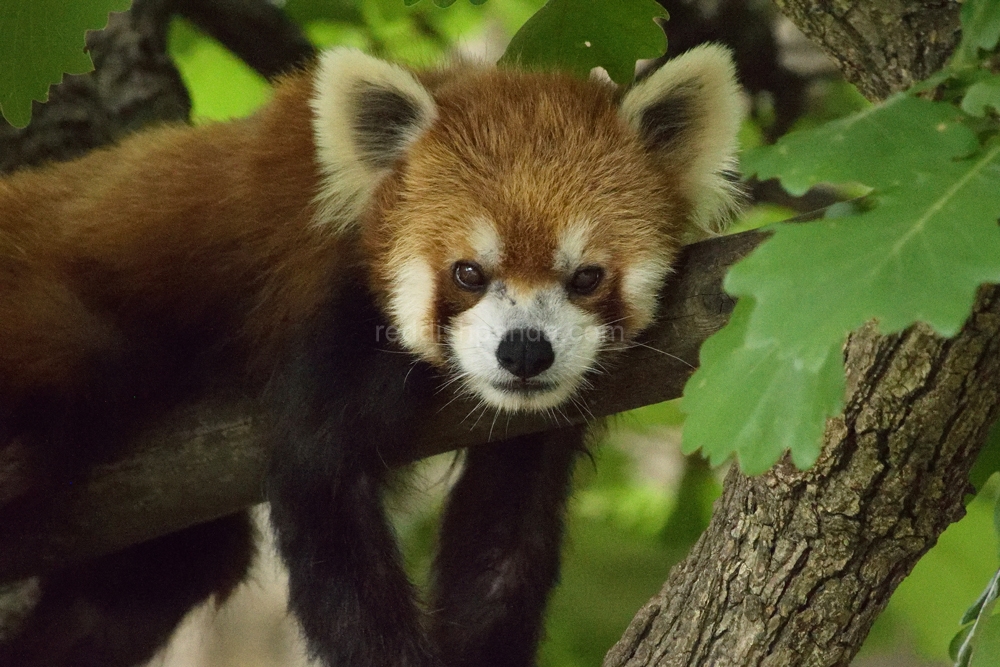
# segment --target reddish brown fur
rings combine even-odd
[[[526,74],[462,67],[421,76],[432,97],[403,70],[346,49],[322,55],[314,70],[286,78],[267,107],[247,120],[198,128],[162,127],[76,161],[0,180],[0,441],[46,445],[32,464],[57,483],[103,457],[144,410],[159,410],[211,380],[251,380],[243,389],[261,390],[274,448],[267,484],[278,547],[289,570],[289,599],[314,655],[327,665],[530,665],[548,592],[557,577],[562,512],[575,448],[582,447],[582,429],[471,453],[442,531],[431,636],[426,635],[379,502],[385,452],[403,452],[425,409],[431,379],[406,356],[388,354],[365,330],[371,310],[368,295],[343,292],[343,282],[368,279],[411,350],[426,360],[453,366],[466,387],[501,409],[547,409],[571,400],[607,346],[603,324],[617,323],[628,337],[650,321],[658,287],[689,218],[703,206],[693,188],[724,195],[711,168],[686,187],[682,173],[700,135],[644,147],[645,111],[669,85],[638,86],[620,102],[613,86],[556,75]],[[173,599],[202,600],[216,584],[199,573],[170,578],[141,564],[143,605],[133,607],[131,586],[109,592],[127,600],[128,617],[155,618],[143,610]],[[135,643],[128,620],[116,612],[97,620],[88,610],[85,633],[63,632],[83,655],[64,664],[109,664],[100,656],[117,642]],[[487,331],[487,345],[429,344],[421,326],[453,316],[456,330]],[[487,300],[451,281],[454,261],[479,258],[493,279]],[[587,263],[604,269],[603,281],[588,295],[571,277]],[[192,566],[246,545],[193,544]],[[106,591],[74,576],[86,610],[103,606]],[[725,55],[711,49],[698,56],[724,80],[729,68]],[[551,371],[540,387],[494,379],[500,369],[523,382]],[[716,99],[736,96],[722,81]],[[106,585],[120,588],[117,569]],[[169,584],[163,595],[143,594]]]
[[[580,217],[596,222],[593,235],[611,255],[610,276],[596,293],[581,300],[581,305],[599,312],[606,322],[633,314],[618,294],[609,293],[619,281],[622,264],[648,252],[670,258],[686,222],[689,203],[681,198],[671,166],[656,162],[617,112],[617,91],[612,85],[555,74],[528,74],[471,67],[436,76],[439,121],[417,141],[406,166],[382,184],[364,231],[378,294],[387,294],[399,258],[415,255],[428,258],[437,271],[438,323],[473,304],[475,297],[455,287],[449,276],[452,262],[474,255],[467,239],[470,220],[483,217],[493,221],[504,244],[504,278],[507,284],[529,286],[570,277],[555,275],[553,259],[560,233]]]
[[[116,147],[95,152],[76,161],[15,175],[0,182],[0,402],[14,402],[24,394],[70,386],[93,358],[113,352],[127,332],[146,321],[158,321],[203,340],[205,350],[225,346],[267,359],[277,351],[287,330],[330,298],[344,270],[350,243],[314,223],[314,199],[320,186],[308,101],[313,91],[310,71],[286,78],[267,107],[245,120],[196,128],[168,127],[136,135]],[[379,189],[364,223],[364,242],[375,292],[385,298],[399,257],[415,254],[428,258],[438,272],[440,318],[469,306],[470,294],[456,290],[447,276],[452,262],[470,254],[466,226],[476,215],[492,219],[505,245],[504,280],[514,286],[569,278],[553,274],[552,260],[559,234],[581,216],[594,221],[594,236],[611,255],[608,278],[597,292],[578,301],[608,321],[635,315],[619,291],[622,263],[643,255],[672,255],[691,205],[681,197],[670,167],[655,161],[617,112],[617,91],[610,85],[553,74],[526,74],[467,67],[424,75],[438,106],[438,120]]]
[[[205,348],[237,342],[259,350],[272,349],[288,326],[309,313],[328,295],[343,265],[344,243],[311,225],[317,178],[309,107],[311,79],[303,74],[286,80],[276,91],[274,101],[253,118],[196,128],[168,127],[134,136],[116,147],[95,152],[76,161],[22,173],[0,181],[0,379],[0,402],[14,400],[21,395],[71,384],[93,356],[113,353],[122,330],[149,321],[169,322],[172,327],[206,337]]]

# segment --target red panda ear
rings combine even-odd
[[[311,102],[317,157],[325,179],[318,198],[320,224],[331,224],[340,232],[352,226],[367,203],[375,187],[407,149],[430,125],[436,117],[436,106],[430,94],[410,71],[352,49],[338,48],[322,54],[315,74],[314,93]]]
[[[717,231],[725,226],[739,203],[739,192],[732,182],[737,146],[736,137],[743,114],[743,107],[731,54],[725,47],[710,44],[694,48],[672,59],[634,85],[625,95],[619,110],[625,119],[641,136],[647,147],[671,173],[677,174],[693,207],[692,222],[704,231]]]

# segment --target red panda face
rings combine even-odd
[[[695,226],[710,227],[732,204],[732,191],[721,173],[731,162],[739,109],[731,63],[723,50],[712,46],[673,61],[622,96],[610,85],[551,74],[529,74],[469,68],[428,75],[428,87],[409,74],[373,59],[377,73],[366,72],[340,102],[352,125],[334,139],[352,147],[361,157],[327,170],[341,181],[357,179],[355,199],[373,287],[406,349],[445,369],[472,395],[503,410],[547,410],[570,400],[602,366],[604,356],[627,345],[654,318],[658,293],[683,237]],[[323,154],[321,90],[317,98],[317,141]],[[343,209],[346,199],[340,191],[330,200]],[[326,214],[336,219],[340,213],[330,206]],[[346,79],[341,66],[338,86]]]

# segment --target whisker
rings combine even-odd
[[[596,421],[597,419],[589,407],[584,399],[572,396],[571,401],[577,408],[585,419],[589,416],[589,421]],[[586,411],[586,416],[582,413]]]
[[[492,434],[497,421],[499,417],[501,412],[499,408],[496,408],[495,415],[491,424],[489,434],[487,440],[492,442]]]
[[[566,421],[568,425],[572,424],[572,421],[565,412],[562,405],[556,406],[556,410]]]
[[[470,430],[475,430],[478,424],[481,420],[483,416],[487,413],[490,406],[489,406],[484,399],[480,403],[481,406],[483,406],[483,409],[479,416],[473,424]]]
[[[479,408],[483,406],[486,400],[480,399],[477,403],[467,414],[460,422],[463,423],[476,412]],[[472,427],[474,429],[475,425],[474,423]]]
[[[458,393],[442,406],[438,409],[437,413],[440,413],[453,403],[463,397],[463,394]]]
[[[462,372],[453,372],[451,376],[443,383],[439,386],[435,393],[440,393],[452,385],[461,380],[465,378],[469,374]]]
[[[418,362],[415,360],[410,366],[407,372],[404,377],[403,381],[403,385],[405,388],[408,378],[415,368]]]
[[[685,360],[677,356],[644,343],[633,341],[630,347],[641,347],[646,348],[674,359],[684,364],[694,370],[696,367]]]

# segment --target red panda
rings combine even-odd
[[[42,463],[72,471],[98,457],[91,450],[125,432],[136,416],[215,381],[237,382],[258,395],[270,422],[274,453],[267,486],[279,549],[290,573],[290,603],[314,656],[329,667],[532,665],[546,598],[557,577],[562,508],[582,430],[573,428],[473,449],[445,512],[429,614],[422,614],[402,568],[379,502],[387,448],[405,447],[426,395],[447,382],[499,411],[550,410],[575,399],[606,356],[627,345],[655,316],[657,294],[682,240],[697,229],[713,230],[731,213],[737,196],[727,174],[733,165],[741,103],[730,57],[721,47],[703,46],[673,59],[623,92],[603,80],[466,65],[419,74],[349,49],[336,49],[277,85],[272,101],[250,118],[226,123],[152,130],[70,162],[0,179],[0,440],[30,442]],[[118,659],[91,639],[64,663],[132,664],[140,652]],[[13,649],[6,664],[31,664],[30,649]],[[395,341],[408,355],[386,353]]]

